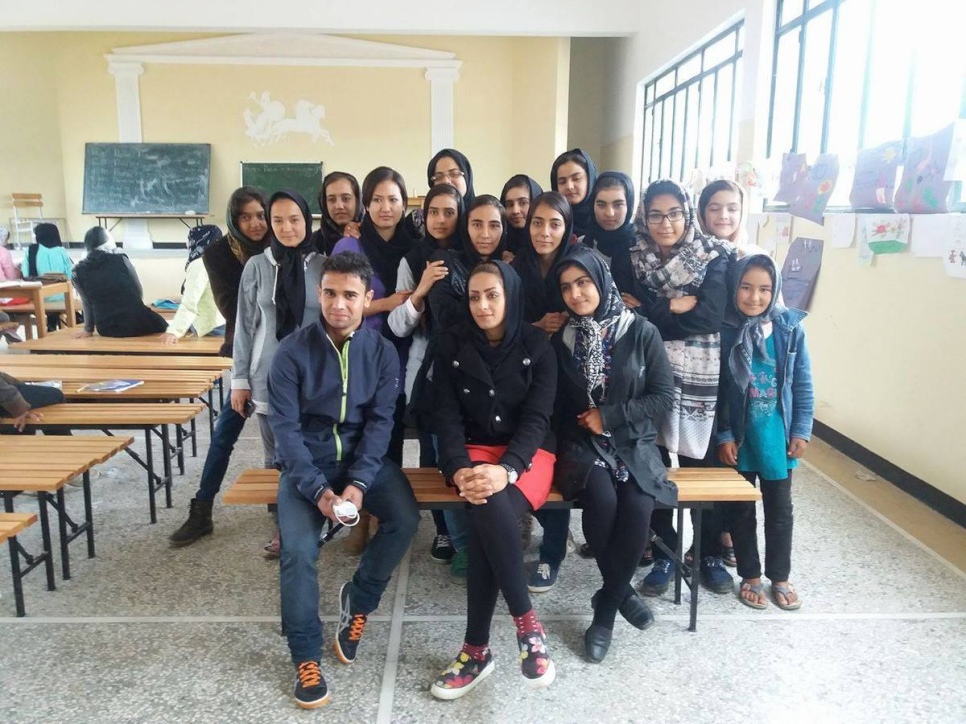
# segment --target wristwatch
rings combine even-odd
[[[516,483],[518,478],[518,474],[516,470],[510,465],[505,463],[500,463],[500,466],[507,471],[508,483],[512,485]]]

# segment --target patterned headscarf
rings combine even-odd
[[[781,278],[774,261],[768,256],[760,253],[740,259],[729,271],[728,280],[730,300],[725,319],[725,324],[739,329],[737,340],[734,346],[728,353],[728,364],[732,377],[742,392],[746,391],[752,379],[752,361],[755,348],[766,361],[771,361],[767,352],[766,341],[762,325],[770,322],[785,309],[779,303],[781,288]],[[769,305],[763,313],[754,317],[747,317],[737,306],[737,293],[744,275],[752,267],[764,268],[772,278],[772,297]]]
[[[185,267],[186,272],[191,263],[202,256],[203,253],[209,244],[221,238],[222,233],[219,227],[215,225],[202,225],[191,228],[188,233],[188,246],[189,252],[187,261]]]
[[[733,244],[705,235],[698,226],[694,208],[689,195],[685,188],[673,180],[663,179],[649,185],[643,196],[634,221],[637,242],[630,249],[631,262],[639,283],[665,297],[681,296],[675,292],[689,285],[700,286],[703,282],[709,263],[721,256],[735,257],[735,248]],[[670,260],[663,261],[657,244],[651,235],[646,220],[648,202],[657,196],[666,194],[673,195],[680,201],[685,215],[685,227],[683,237],[673,246]]]
[[[569,267],[575,265],[585,270],[596,286],[600,297],[600,303],[592,316],[578,316],[570,310],[569,324],[575,331],[574,356],[588,385],[586,389],[589,407],[598,407],[593,396],[594,389],[601,388],[601,401],[606,397],[606,374],[608,365],[609,349],[612,344],[611,328],[621,317],[626,307],[605,263],[597,254],[585,247],[579,246],[555,267],[554,276],[558,286],[562,272]]]

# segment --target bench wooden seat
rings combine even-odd
[[[41,338],[29,340],[11,345],[11,349],[42,353],[64,352],[74,354],[96,354],[101,353],[120,354],[183,355],[205,355],[218,356],[224,341],[223,337],[186,337],[180,340],[178,344],[166,345],[160,340],[161,334],[122,338],[103,337],[99,335],[81,338],[75,338],[76,329],[62,329],[48,334]]]
[[[38,556],[31,555],[25,551],[17,539],[17,535],[36,522],[38,517],[36,514],[5,512],[0,514],[0,543],[7,542],[10,553],[12,580],[17,617],[22,617],[26,615],[25,605],[22,584],[23,577],[41,563],[45,562],[48,566],[52,566],[49,547]],[[21,559],[26,563],[26,567],[21,569]]]
[[[48,406],[37,411],[43,416],[41,422],[29,424],[28,429],[46,429],[51,428],[77,430],[90,429],[99,430],[110,436],[113,430],[143,430],[145,443],[145,456],[144,460],[129,446],[125,450],[147,473],[150,517],[152,523],[157,523],[156,492],[163,487],[165,491],[166,507],[173,508],[172,493],[173,472],[171,461],[177,459],[180,473],[184,475],[184,425],[188,425],[205,409],[205,405],[193,403],[166,403],[120,402],[82,403],[69,402]],[[155,471],[152,436],[161,439],[163,474],[159,476]],[[0,432],[12,430],[13,418],[0,418]],[[176,443],[171,444],[170,429],[173,425]],[[27,439],[19,436],[18,441]]]
[[[33,365],[6,365],[4,360],[0,358],[0,369],[25,382],[56,380],[81,384],[87,382],[114,379],[136,379],[148,382],[195,383],[205,383],[212,384],[223,375],[219,370],[187,370],[153,369],[134,367],[102,368],[79,365],[64,366],[48,365],[43,357],[35,357]]]
[[[668,470],[668,477],[678,486],[678,531],[683,525],[683,509],[694,509],[695,554],[697,559],[702,523],[702,509],[719,502],[756,501],[761,499],[761,492],[731,468],[673,468]],[[223,503],[229,505],[271,504],[276,502],[279,482],[279,471],[272,469],[251,469],[242,472],[223,495]],[[442,473],[433,468],[405,468],[404,472],[412,485],[417,503],[421,509],[460,508],[467,504],[456,493],[454,488],[446,486]],[[680,604],[682,582],[691,589],[690,619],[689,631],[696,631],[698,592],[698,574],[683,562],[683,536],[678,536],[678,551],[668,551],[675,565],[675,603]],[[562,508],[575,507],[573,502],[565,501],[557,490],[551,489],[545,508]]]
[[[48,512],[48,504],[57,512],[63,577],[67,581],[70,577],[69,544],[86,533],[88,557],[94,557],[95,550],[90,481],[90,470],[96,465],[104,462],[134,443],[131,437],[55,436],[47,437],[0,436],[0,492],[4,499],[4,510],[13,513],[15,495],[25,491],[37,492],[42,536],[46,550],[52,550]],[[68,511],[63,487],[78,475],[83,478],[84,519],[78,523],[73,520]]]
[[[232,358],[214,355],[204,356],[190,354],[180,355],[132,355],[100,354],[48,354],[41,356],[11,352],[0,354],[0,369],[15,366],[25,366],[36,365],[93,368],[101,367],[110,368],[178,369],[183,370],[230,370],[232,366]]]

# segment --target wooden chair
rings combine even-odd
[[[36,224],[43,219],[43,204],[42,193],[12,193],[11,198],[14,215],[15,248],[19,248],[30,244],[33,239],[33,229]],[[26,241],[22,241],[21,235],[25,235]],[[29,214],[24,216],[25,210]]]

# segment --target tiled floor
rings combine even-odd
[[[0,721],[19,722],[275,722],[320,719],[360,722],[613,722],[966,721],[966,575],[942,557],[965,564],[964,532],[885,483],[859,481],[855,464],[817,442],[795,480],[796,529],[793,578],[806,603],[800,612],[752,611],[732,597],[702,592],[698,632],[688,633],[686,610],[665,597],[653,602],[658,624],[643,633],[619,622],[610,654],[602,665],[586,664],[581,655],[581,636],[589,621],[589,600],[600,580],[593,564],[570,555],[553,590],[533,598],[547,629],[559,676],[548,690],[530,693],[521,682],[510,618],[498,615],[492,630],[497,672],[474,692],[457,702],[439,703],[426,692],[435,674],[455,654],[462,639],[465,588],[426,556],[433,532],[428,513],[415,541],[368,626],[357,663],[343,667],[327,649],[322,665],[334,697],[331,705],[315,713],[299,712],[289,696],[293,673],[278,625],[277,565],[261,558],[261,547],[272,535],[272,520],[263,508],[215,507],[216,534],[186,549],[170,550],[165,539],[182,521],[203,460],[189,458],[187,475],[176,480],[175,509],[161,511],[158,525],[149,525],[143,475],[125,455],[102,465],[94,486],[98,557],[88,560],[79,543],[72,548],[73,578],[48,593],[38,572],[25,581],[29,617],[15,619],[5,549],[0,567]],[[327,635],[337,615],[337,590],[356,566],[337,540],[325,548],[319,570]],[[239,446],[228,477],[260,461],[260,447],[251,426]],[[34,510],[37,502],[19,497],[17,510]],[[583,539],[577,514],[572,524],[578,542]],[[28,545],[37,541],[36,526],[23,539]],[[879,513],[868,508],[867,501],[884,502]],[[79,492],[68,495],[71,506],[81,505]]]

